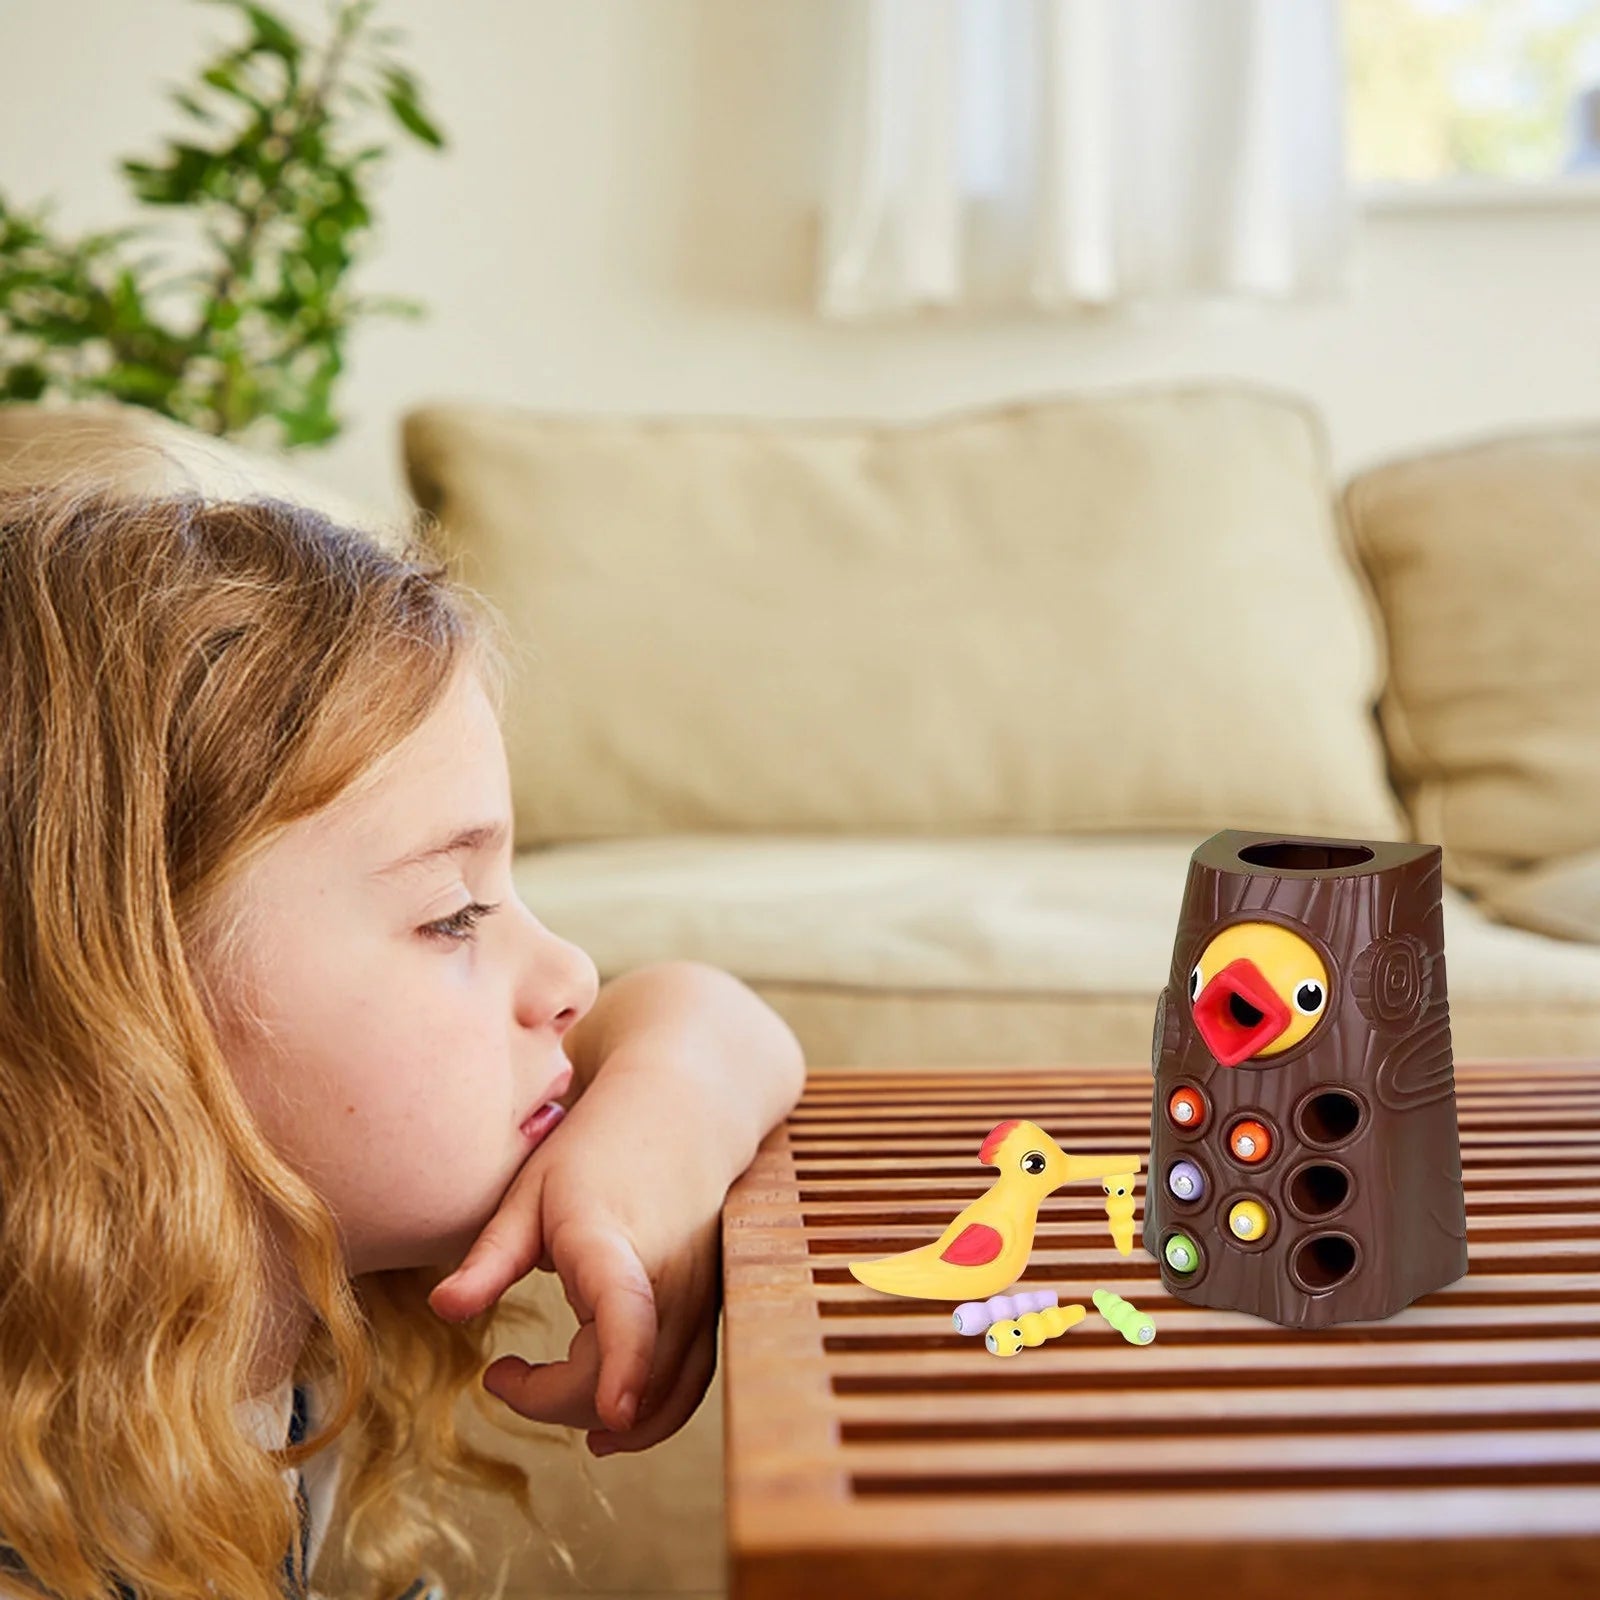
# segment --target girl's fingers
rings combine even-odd
[[[591,1310],[599,1344],[600,1368],[594,1403],[606,1425],[620,1430],[631,1426],[655,1356],[658,1327],[654,1290],[649,1276],[628,1239],[615,1229],[574,1221],[555,1229],[550,1250],[563,1281],[576,1291],[569,1299],[581,1318]]]
[[[659,1323],[652,1366],[631,1425],[611,1432],[610,1437],[643,1435],[642,1430],[650,1429],[646,1442],[654,1442],[679,1427],[700,1401],[715,1365],[715,1343],[721,1296],[721,1265],[716,1223],[711,1234],[701,1233],[663,1269],[655,1285]],[[705,1369],[700,1388],[687,1398],[687,1407],[667,1420],[661,1431],[656,1431],[656,1418],[663,1406],[683,1400],[683,1372],[698,1358]],[[709,1335],[709,1349],[703,1348]]]
[[[704,1397],[715,1371],[717,1344],[715,1323],[702,1328],[685,1353],[684,1360],[670,1389],[640,1423],[624,1432],[597,1431],[589,1434],[587,1442],[597,1456],[619,1452],[643,1450],[667,1438],[692,1416]]]
[[[433,1288],[428,1297],[430,1307],[445,1320],[462,1321],[495,1303],[506,1290],[530,1272],[548,1256],[542,1234],[541,1211],[542,1170],[528,1163],[519,1171],[495,1212],[456,1269]]]
[[[699,1404],[714,1371],[721,1264],[713,1257],[710,1296],[693,1270],[681,1285],[672,1271],[664,1277],[661,1291],[668,1297],[660,1315],[654,1286],[626,1235],[603,1225],[573,1221],[553,1229],[551,1260],[580,1324],[566,1360],[531,1365],[514,1356],[502,1357],[485,1370],[483,1386],[524,1417],[591,1431],[591,1441],[627,1439],[629,1448],[641,1449],[675,1431]],[[629,1390],[641,1397],[630,1416],[620,1408],[621,1395]]]
[[[498,1358],[484,1371],[482,1386],[519,1414],[531,1420],[590,1430],[604,1428],[594,1402],[600,1364],[598,1342],[593,1323],[585,1323],[576,1331],[566,1360],[531,1364],[511,1355]]]

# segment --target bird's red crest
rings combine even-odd
[[[996,1125],[985,1138],[979,1152],[979,1161],[985,1164],[995,1164],[995,1154],[999,1146],[1012,1130],[1019,1126],[1021,1119],[1008,1119]]]

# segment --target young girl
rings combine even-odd
[[[483,1592],[472,1547],[445,1510],[445,1488],[478,1484],[506,1494],[542,1530],[526,1473],[461,1441],[454,1416],[464,1390],[488,1417],[479,1382],[522,1414],[640,1449],[668,1436],[694,1411],[712,1377],[720,1302],[719,1211],[728,1187],[802,1091],[805,1064],[791,1030],[730,975],[692,962],[661,963],[600,984],[590,957],[543,926],[515,891],[509,776],[498,724],[505,677],[500,615],[413,542],[398,550],[285,501],[214,502],[189,493],[134,500],[85,484],[0,495],[0,1546],[0,1595],[258,1600],[303,1593],[332,1522],[351,1600]],[[529,1369],[510,1356],[483,1368],[494,1337],[532,1312],[498,1296],[535,1267],[557,1272],[580,1323],[567,1360]]]

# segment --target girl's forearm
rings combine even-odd
[[[805,1061],[799,1042],[785,1021],[738,978],[722,969],[695,961],[668,961],[636,969],[605,982],[589,1011],[563,1040],[574,1067],[574,1083],[564,1100],[568,1105],[605,1079],[605,1100],[623,1092],[635,1113],[649,1107],[663,1119],[662,1132],[681,1130],[686,1093],[694,1094],[694,1123],[703,1128],[708,1117],[716,1127],[715,1164],[729,1164],[728,1183],[748,1166],[763,1138],[793,1107],[805,1087]]]

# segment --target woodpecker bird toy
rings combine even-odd
[[[934,1242],[894,1255],[848,1264],[856,1280],[886,1293],[924,1299],[982,1300],[1018,1282],[1028,1261],[1041,1202],[1065,1183],[1094,1178],[1117,1178],[1138,1172],[1144,1159],[1133,1154],[1070,1156],[1035,1122],[1011,1118],[994,1126],[977,1153],[979,1161],[1001,1169],[990,1189],[959,1214]]]

